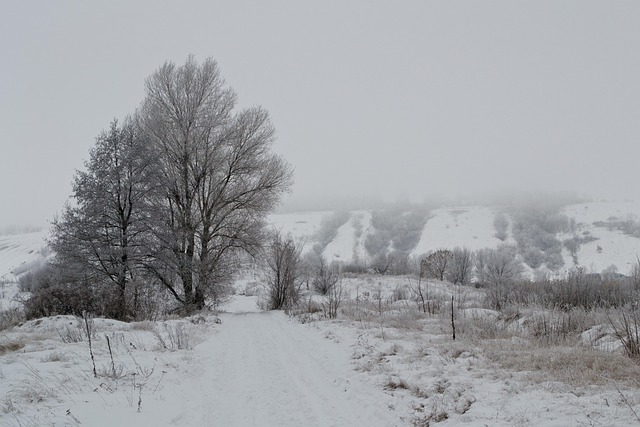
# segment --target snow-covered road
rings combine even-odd
[[[185,390],[183,411],[171,421],[176,425],[211,426],[388,426],[399,425],[399,420],[383,403],[383,390],[371,384],[362,382],[363,378],[353,370],[348,346],[336,343],[325,338],[318,332],[289,319],[281,312],[256,312],[254,299],[238,297],[228,313],[222,316],[223,323],[218,333],[197,347],[197,352],[204,362],[198,380],[190,390]]]

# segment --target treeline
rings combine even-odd
[[[265,216],[275,208],[282,193],[289,189],[293,174],[288,163],[270,150],[275,133],[267,111],[258,107],[236,110],[236,93],[227,86],[215,61],[210,58],[199,64],[190,56],[182,66],[167,61],[145,81],[146,96],[137,111],[123,120],[115,120],[98,137],[83,171],[77,172],[74,178],[72,200],[53,224],[50,246],[55,253],[54,261],[47,269],[23,281],[33,295],[26,305],[28,317],[64,313],[78,314],[84,310],[119,319],[148,317],[158,310],[158,298],[170,295],[175,309],[187,313],[203,308],[208,301],[218,302],[228,294],[231,281],[243,254],[257,255],[265,240]]]

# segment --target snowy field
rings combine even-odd
[[[395,426],[580,426],[584,425],[629,426],[638,422],[624,400],[639,408],[637,389],[622,381],[613,386],[602,379],[591,385],[590,367],[581,365],[586,359],[575,359],[575,366],[565,366],[559,378],[534,365],[528,370],[506,369],[498,364],[492,352],[500,353],[500,346],[529,351],[514,338],[507,342],[488,343],[464,337],[454,341],[438,317],[421,316],[401,302],[380,316],[375,315],[375,289],[391,291],[403,281],[366,280],[349,284],[370,295],[344,308],[351,312],[334,321],[287,316],[284,312],[260,312],[256,307],[256,297],[236,296],[220,316],[197,316],[186,319],[126,324],[102,319],[92,319],[92,348],[97,373],[95,377],[84,323],[69,315],[35,320],[0,334],[0,426],[108,426],[119,425],[152,426]],[[490,311],[469,310],[465,315],[471,323],[496,315]],[[550,359],[563,356],[556,348],[543,355]],[[612,354],[612,363],[632,363]],[[445,284],[433,284],[443,293],[450,291]]]

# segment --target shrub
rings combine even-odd
[[[335,263],[328,264],[321,258],[316,268],[315,276],[312,280],[313,289],[321,295],[327,295],[330,291],[340,280],[339,264]]]
[[[559,213],[559,206],[545,207],[547,206],[533,206],[515,208],[512,213],[513,221],[512,234],[517,243],[518,251],[523,257],[525,263],[535,269],[545,262],[548,268],[557,270],[565,264],[561,255],[562,243],[556,238],[556,234],[562,232],[569,232],[576,225],[570,221],[566,215]]]
[[[31,296],[24,302],[26,319],[41,317],[46,317],[59,314],[69,314],[79,316],[84,311],[96,311],[96,295],[92,291],[92,287],[86,283],[81,284],[70,281],[64,281],[57,274],[50,275],[45,271],[39,282],[32,291]]]
[[[617,311],[617,317],[609,317],[609,321],[613,328],[615,335],[620,341],[624,350],[626,355],[632,358],[640,358],[640,312],[636,306],[626,306]]]
[[[8,329],[21,323],[25,320],[25,315],[23,310],[17,307],[13,307],[6,310],[0,311],[0,331]]]
[[[342,302],[344,297],[342,285],[338,283],[332,286],[329,290],[326,295],[325,300],[322,304],[322,309],[325,316],[331,319],[337,318],[339,308]]]
[[[153,333],[160,346],[164,349],[171,351],[190,349],[193,347],[193,341],[190,330],[184,326],[186,325],[182,323],[169,324],[164,323],[162,332],[159,328],[153,328]]]

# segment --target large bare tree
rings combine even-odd
[[[160,154],[162,185],[166,193],[156,208],[163,225],[157,229],[157,245],[147,266],[188,311],[203,308],[207,297],[222,298],[225,285],[233,273],[233,262],[239,250],[255,255],[263,242],[263,224],[266,214],[274,209],[282,193],[289,189],[292,174],[289,164],[271,151],[275,133],[266,110],[258,107],[235,112],[236,95],[225,83],[214,60],[208,58],[200,65],[190,56],[182,67],[168,61],[146,80],[146,97],[140,110],[144,129]]]

